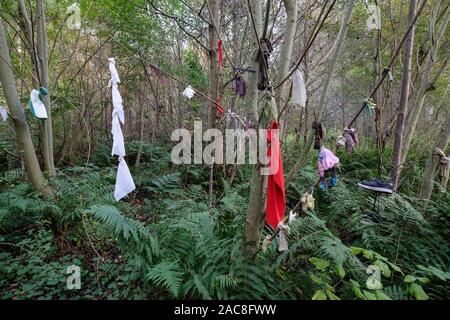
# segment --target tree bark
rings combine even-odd
[[[52,195],[52,190],[47,186],[37,158],[23,107],[21,105],[16,86],[10,57],[4,26],[0,16],[0,82],[2,86],[7,105],[12,116],[13,121],[18,143],[24,162],[26,171],[29,179],[32,184],[42,195],[47,196]]]
[[[279,83],[282,79],[288,72],[291,59],[292,53],[293,44],[295,35],[297,23],[297,17],[298,13],[297,0],[283,0],[286,12],[287,18],[286,27],[284,32],[284,36],[281,54],[280,55],[279,66],[275,83]],[[286,83],[285,83],[277,89],[277,95],[284,100],[290,98],[286,96]],[[282,104],[282,101],[279,102]]]
[[[401,158],[402,152],[403,136],[405,125],[405,117],[408,107],[408,102],[410,90],[411,70],[412,55],[414,40],[414,25],[410,31],[405,42],[404,56],[403,73],[399,107],[397,111],[394,143],[390,174],[393,186],[393,190],[396,191],[398,186],[398,180],[401,169]],[[411,25],[415,16],[416,0],[410,0],[408,15],[408,24]]]
[[[263,200],[263,195],[265,176],[260,175],[260,170],[261,166],[258,158],[258,163],[253,167],[252,178],[250,185],[250,195],[245,224],[244,229],[243,247],[245,254],[249,257],[253,257],[257,251],[262,228],[263,228],[265,219],[263,209],[264,205]],[[258,56],[259,52],[258,39],[262,34],[262,1],[254,0],[249,1],[255,24],[256,34],[251,21],[250,12],[248,16],[251,32],[254,37],[250,37],[251,41],[251,47],[254,48],[253,55],[249,66],[254,70],[259,70],[258,65]],[[258,71],[254,73],[248,73],[246,101],[246,107],[250,114],[250,119],[253,123],[257,132],[259,127],[258,104],[258,91],[257,87]]]
[[[433,181],[436,174],[437,167],[439,164],[439,156],[434,154],[434,147],[426,163],[419,193],[419,198],[423,199],[426,204],[431,197],[434,185]],[[447,118],[437,139],[435,146],[436,147],[444,151],[444,153],[450,141],[450,114],[447,114]]]
[[[426,56],[426,64],[422,73],[419,87],[414,104],[413,103],[412,110],[407,125],[404,139],[402,156],[400,161],[404,163],[415,132],[415,130],[427,96],[427,92],[429,87],[435,83],[432,83],[438,79],[435,78],[430,81],[430,77],[433,66],[436,60],[436,54],[446,30],[450,19],[450,6],[448,6],[443,20],[436,35],[435,40],[431,42],[431,47]],[[430,28],[434,28],[434,21],[431,21]]]
[[[37,18],[37,48],[41,86],[49,89],[49,78],[48,55],[48,40],[47,38],[45,8],[44,0],[37,0],[36,4]],[[43,149],[43,155],[45,168],[52,176],[56,175],[53,150],[53,133],[52,124],[51,107],[50,94],[43,97],[48,117],[43,123],[43,131],[42,135]]]
[[[340,30],[338,37],[336,41],[334,55],[328,67],[328,71],[325,79],[322,86],[322,90],[319,103],[318,110],[316,117],[317,121],[322,121],[322,116],[325,109],[325,101],[328,93],[329,87],[334,71],[338,59],[342,50],[342,47],[346,36],[354,6],[356,0],[352,0],[348,3],[346,12],[341,25]],[[300,157],[294,165],[289,172],[285,181],[285,185],[288,186],[297,172],[299,171],[306,161],[314,139],[314,131],[311,131],[305,144]]]

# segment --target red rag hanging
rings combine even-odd
[[[269,171],[267,190],[266,217],[266,222],[274,228],[276,229],[284,214],[286,208],[285,197],[284,174],[281,151],[278,132],[274,130],[278,128],[278,123],[273,120],[272,125],[267,134],[267,140],[270,145],[267,154],[270,160],[269,167],[272,165],[272,159],[274,163],[278,162],[278,170],[276,170],[276,163],[275,165],[274,172]]]
[[[222,116],[224,116],[225,112],[225,111],[221,106],[221,97],[218,97],[217,100],[216,109],[218,113]]]
[[[218,55],[219,65],[223,67],[223,59],[222,44],[222,40],[219,39],[218,42]]]

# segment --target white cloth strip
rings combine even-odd
[[[115,188],[114,195],[115,200],[118,201],[120,200],[134,190],[135,190],[135,185],[132,177],[126,162],[121,155],[119,158],[119,164],[117,172]]]
[[[30,93],[31,106],[33,113],[37,119],[47,119],[48,117],[46,109],[44,103],[40,100],[39,95],[41,93],[37,90],[33,89]]]
[[[6,122],[8,118],[8,113],[6,109],[7,108],[5,108],[1,106],[0,107],[0,114],[2,118],[3,121]]]

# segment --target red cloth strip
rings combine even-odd
[[[277,228],[284,214],[286,207],[285,197],[284,174],[280,144],[278,130],[278,123],[273,120],[272,125],[267,134],[267,140],[270,145],[267,154],[270,160],[269,167],[274,169],[269,171],[267,190],[266,217],[266,222],[274,228]],[[274,165],[272,168],[272,161]],[[278,169],[277,171],[277,165],[278,163]]]
[[[222,44],[222,40],[219,39],[218,42],[218,56],[219,64],[222,68],[223,66],[223,57]]]

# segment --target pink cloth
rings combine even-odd
[[[336,166],[339,162],[339,158],[334,155],[333,152],[326,148],[322,148],[319,154],[318,161],[318,167],[319,173],[321,177],[324,177],[325,173],[325,171],[331,169]]]

